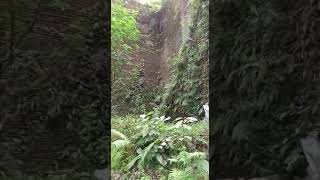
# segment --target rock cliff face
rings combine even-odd
[[[190,19],[190,12],[191,8],[190,4],[190,0],[178,0],[176,1],[170,0],[165,1],[161,10],[160,10],[162,17],[159,22],[159,26],[162,30],[160,37],[161,44],[160,48],[161,54],[161,60],[160,64],[161,70],[161,85],[163,85],[167,82],[170,77],[169,61],[171,57],[176,55],[178,52],[184,39],[188,33],[188,22]]]
[[[170,71],[168,62],[171,57],[177,54],[185,37],[187,37],[188,31],[188,22],[190,19],[190,9],[191,9],[189,0],[170,0],[164,1],[161,10],[154,12],[150,11],[147,7],[132,0],[127,2],[127,6],[128,8],[140,11],[138,19],[138,26],[142,34],[142,37],[139,44],[141,51],[132,54],[133,63],[141,65],[144,72],[144,77],[148,86],[163,85],[167,82],[170,77]]]

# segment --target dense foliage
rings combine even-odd
[[[152,92],[150,89],[145,90],[142,86],[141,79],[143,75],[142,68],[139,64],[133,64],[131,54],[139,49],[138,42],[140,38],[140,32],[137,26],[137,12],[125,7],[125,4],[121,1],[112,1],[111,26],[111,42],[112,46],[111,50],[112,54],[112,114],[118,114],[141,113],[146,111],[146,101]]]
[[[22,171],[46,171],[60,168],[64,165],[68,166],[76,162],[77,167],[88,169],[104,166],[108,163],[108,159],[105,155],[109,145],[101,142],[107,140],[108,114],[109,98],[107,63],[105,59],[106,39],[106,22],[102,22],[106,7],[103,1],[97,1],[97,8],[81,17],[77,11],[64,11],[68,7],[72,7],[72,4],[50,3],[31,1],[8,1],[8,6],[0,6],[1,10],[1,20],[2,24],[0,33],[5,35],[0,38],[9,43],[1,43],[1,74],[0,81],[2,89],[0,94],[1,104],[1,124],[0,135],[2,152],[0,157],[0,161],[6,163],[6,155],[15,160],[18,156],[22,163],[14,166],[5,165],[1,164],[0,169],[5,171],[16,169]],[[47,19],[58,20],[64,26],[59,26],[55,23],[46,21]],[[59,159],[59,151],[65,155],[63,161]],[[62,16],[63,13],[69,13],[69,16]],[[56,163],[55,167],[49,163]],[[38,159],[33,156],[39,155]]]
[[[192,0],[191,2],[192,8],[191,21],[186,28],[189,28],[189,33],[185,34],[188,36],[181,46],[180,51],[176,56],[169,61],[171,64],[171,79],[166,86],[160,109],[171,115],[175,114],[186,115],[193,115],[198,116],[203,115],[202,106],[204,104],[208,101],[208,63],[209,65],[208,56],[208,35],[209,21],[208,23],[209,13],[208,9],[209,5],[209,0]]]
[[[308,132],[317,128],[315,124],[319,123],[319,93],[320,88],[319,67],[320,27],[318,22],[319,16],[319,2],[302,0],[292,1],[279,1],[231,0],[229,1],[215,1],[211,3],[212,9],[212,19],[211,40],[210,85],[211,89],[210,96],[210,103],[211,133],[215,151],[214,155],[215,170],[218,176],[230,176],[230,172],[234,172],[238,176],[262,175],[276,173],[289,173],[298,175],[305,168],[305,164],[298,163],[304,158],[300,153],[299,138]],[[231,168],[238,168],[237,173]]]
[[[136,17],[137,13],[124,7],[124,4],[120,1],[116,1],[112,3],[111,22],[111,41],[112,63],[113,65],[112,70],[113,74],[119,74],[119,70],[120,70],[123,64],[127,63],[128,59],[128,55],[130,51],[131,51],[133,47],[131,45],[133,41],[137,41],[139,38],[139,31],[137,27]]]
[[[112,166],[113,174],[121,173],[135,179],[151,177],[155,178],[161,175],[161,179],[178,179],[176,178],[189,179],[199,177],[199,179],[207,179],[209,166],[207,161],[208,135],[207,123],[199,122],[191,124],[185,124],[183,120],[177,121],[173,124],[164,122],[169,118],[154,116],[156,115],[152,113],[139,117],[134,116],[120,117],[112,117]]]
[[[167,118],[162,114],[167,113],[175,117],[182,115],[199,115],[198,111],[202,109],[202,105],[207,102],[208,84],[207,80],[208,52],[208,1],[200,1],[194,0],[189,2],[191,2],[192,8],[191,23],[183,26],[182,32],[191,31],[187,35],[189,40],[185,41],[182,46],[180,52],[175,58],[171,60],[172,80],[169,82],[167,90],[160,86],[153,88],[144,86],[143,78],[144,74],[143,69],[137,65],[128,73],[123,66],[121,70],[125,71],[125,76],[121,76],[121,73],[117,73],[117,80],[113,84],[113,97],[112,137],[112,149],[111,153],[112,163],[112,175],[114,179],[120,178],[129,179],[167,179],[171,180],[202,179],[208,179],[209,170],[208,157],[208,124],[204,122],[193,122],[198,120],[194,118]],[[154,13],[154,7],[142,6],[140,13],[149,17],[159,16],[153,20],[151,27],[160,29],[153,29],[153,34],[143,34],[143,37],[150,36],[155,36],[151,39],[166,38],[160,34],[161,25],[161,21],[165,20],[161,13]],[[142,38],[140,47],[145,51],[152,51],[156,52],[160,47],[154,46],[162,43],[147,41]],[[148,112],[153,109],[155,110],[139,117],[136,114]],[[141,60],[141,62],[150,60],[149,59]],[[178,8],[172,7],[177,12]],[[131,52],[138,50],[133,48]],[[131,43],[135,43],[132,38]],[[119,70],[115,68],[115,72]],[[122,109],[122,113],[118,113]]]
[[[112,18],[111,25],[113,34],[111,35],[112,43],[112,113],[115,115],[138,114],[147,112],[153,109],[155,98],[159,90],[157,87],[146,86],[145,82],[145,78],[143,65],[145,60],[139,57],[138,62],[133,62],[134,57],[140,52],[140,56],[142,51],[147,52],[154,51],[153,45],[148,44],[140,37],[147,36],[139,31],[138,26],[139,13],[151,14],[155,11],[153,8],[147,5],[142,5],[138,8],[136,10],[128,9],[125,4],[119,1],[114,1],[112,4]]]

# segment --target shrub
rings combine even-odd
[[[181,120],[174,124],[165,122],[168,118],[153,116],[153,112],[138,118],[139,117],[129,116],[124,118],[118,117],[113,118],[112,122],[113,126],[112,135],[112,167],[114,171],[120,171],[125,172],[138,171],[147,173],[149,170],[158,172],[163,171],[167,171],[177,166],[181,164],[170,163],[170,159],[178,155],[180,152],[185,151],[196,152],[205,151],[208,145],[208,131],[207,124],[203,122],[197,122],[191,125],[183,124]],[[185,164],[184,167],[189,166]]]

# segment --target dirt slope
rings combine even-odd
[[[153,86],[164,85],[170,77],[169,61],[171,57],[178,53],[181,44],[183,40],[184,29],[188,29],[184,27],[185,22],[181,21],[187,18],[190,13],[190,5],[189,0],[181,1],[167,1],[159,11],[155,12],[150,11],[148,8],[133,0],[127,2],[127,8],[135,10],[139,10],[138,25],[142,35],[139,43],[140,49],[132,54],[131,56],[133,64],[141,66],[144,72],[145,86]]]

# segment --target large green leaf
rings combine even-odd
[[[127,168],[129,170],[136,164],[137,160],[138,160],[142,157],[140,155],[136,157],[128,163]]]
[[[147,156],[154,145],[156,143],[154,142],[149,145],[144,149],[142,154],[141,155],[141,159],[139,163],[141,167],[143,167],[145,163],[145,160]]]
[[[163,158],[161,154],[157,154],[156,157],[157,161],[163,166],[165,166],[167,164],[165,160]]]
[[[145,137],[146,137],[149,132],[149,126],[147,125],[146,124],[143,128],[142,132],[142,136]]]

